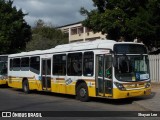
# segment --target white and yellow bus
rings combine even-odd
[[[98,97],[116,99],[147,95],[151,94],[151,87],[149,71],[149,64],[147,52],[145,45],[131,42],[117,42],[110,40],[94,40],[96,41],[74,43],[62,45],[58,45],[57,47],[51,49],[45,50],[40,50],[9,55],[8,58],[9,62],[8,67],[9,83],[8,83],[10,87],[23,89],[24,92],[27,93],[31,90],[48,91],[58,93],[76,95],[77,99],[84,101],[89,100],[89,97]]]
[[[0,55],[0,85],[7,85],[8,74],[7,73],[7,67],[8,55]]]

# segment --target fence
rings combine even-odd
[[[160,54],[158,55],[149,55],[150,69],[150,75],[151,73],[150,77],[152,82],[160,82]]]

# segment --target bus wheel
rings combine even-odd
[[[86,83],[81,83],[77,86],[76,93],[76,98],[81,101],[84,102],[85,102],[89,101],[88,90]]]
[[[22,86],[24,93],[27,93],[27,95],[30,91],[29,90],[29,84],[27,80],[25,80],[22,85]]]

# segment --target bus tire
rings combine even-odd
[[[77,86],[76,93],[76,99],[81,100],[79,101],[85,102],[89,101],[88,89],[86,83],[81,83]]]
[[[23,81],[22,86],[23,92],[27,94],[30,92],[29,87],[29,85],[28,80],[24,80],[26,81]]]

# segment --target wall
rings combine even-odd
[[[160,54],[158,55],[149,55],[150,70],[151,77],[150,75],[151,78],[151,81],[154,82],[159,82],[160,84]]]

